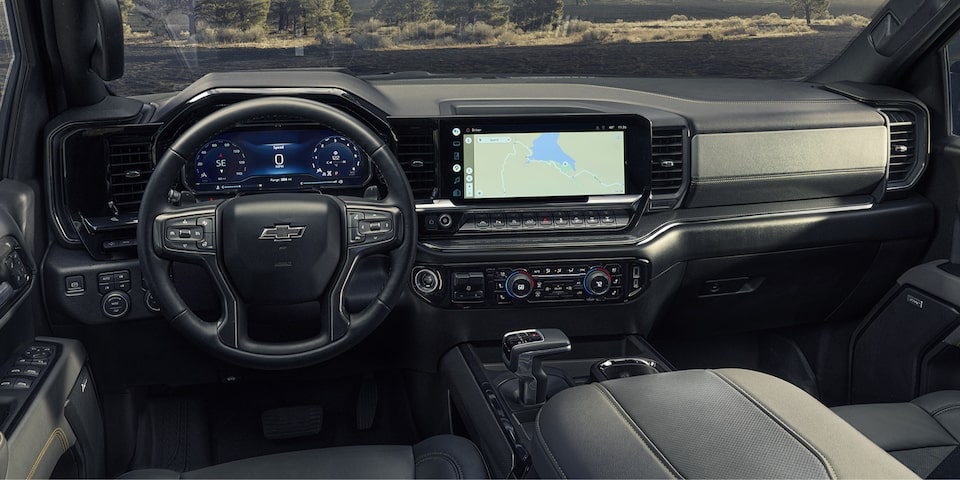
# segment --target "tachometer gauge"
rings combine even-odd
[[[246,158],[242,150],[235,143],[223,140],[214,140],[203,146],[198,153],[196,159],[196,180],[198,184],[218,182],[230,182],[242,180],[246,174],[247,168]]]
[[[311,167],[316,176],[326,179],[333,179],[347,177],[356,177],[363,174],[362,167],[363,157],[359,149],[352,140],[342,136],[331,136],[323,139],[315,146],[311,159]]]

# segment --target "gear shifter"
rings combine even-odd
[[[569,352],[571,348],[570,341],[560,329],[549,329],[534,329],[508,332],[502,337],[503,359],[505,366],[519,378],[519,400],[521,404],[530,406],[546,402],[547,384],[547,375],[542,366],[543,357]]]

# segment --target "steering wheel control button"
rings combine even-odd
[[[215,237],[215,233],[204,233],[203,237],[197,244],[198,250],[209,251],[216,251]]]
[[[212,216],[208,216],[204,217],[197,218],[197,225],[201,228],[203,233],[214,232],[215,230],[215,218]]]
[[[103,314],[110,318],[121,318],[127,315],[130,309],[130,300],[126,293],[118,291],[113,291],[104,296],[101,305]]]
[[[424,268],[416,272],[414,279],[414,285],[418,291],[424,294],[432,294],[439,288],[440,282],[439,274],[432,270]]]
[[[382,232],[389,232],[392,228],[391,224],[389,220],[375,221],[366,220],[360,222],[358,230],[359,234],[364,234]]]
[[[365,236],[361,234],[355,229],[350,229],[350,237],[349,242],[352,244],[361,244],[365,241]]]
[[[163,221],[163,227],[164,235],[163,244],[166,249],[176,252],[192,253],[199,252],[212,252],[216,250],[214,241],[215,235],[215,217],[208,212],[183,215]]]

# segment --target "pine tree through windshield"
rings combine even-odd
[[[767,78],[800,78],[816,72],[834,58],[869,22],[882,0],[371,0],[121,0],[125,23],[126,74],[110,86],[119,95],[136,95],[179,90],[208,72],[288,68],[339,67],[360,75],[413,71],[467,75],[586,75]]]

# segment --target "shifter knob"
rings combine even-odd
[[[525,405],[535,405],[546,401],[547,375],[544,371],[542,365],[543,357],[569,352],[571,348],[570,342],[566,335],[559,329],[532,329],[509,332],[504,335],[502,341],[504,365],[519,378],[519,402]]]

